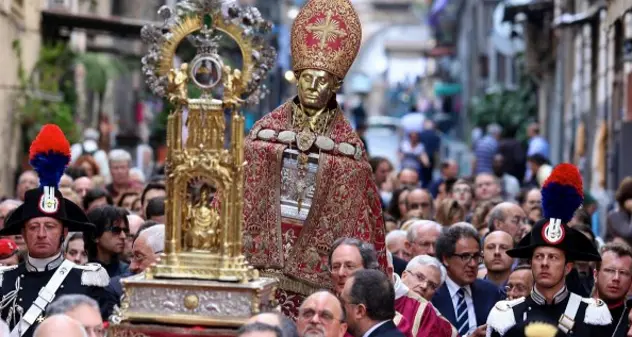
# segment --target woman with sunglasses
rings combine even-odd
[[[120,256],[123,252],[125,247],[125,241],[129,234],[128,211],[122,208],[109,205],[104,205],[91,210],[87,215],[91,223],[95,225],[96,229],[89,240],[85,240],[88,257],[89,262],[93,262],[100,263],[107,271],[111,278],[126,273],[129,267],[128,265],[120,260]]]

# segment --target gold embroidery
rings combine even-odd
[[[331,10],[328,10],[325,19],[318,19],[315,24],[310,25],[305,28],[314,34],[316,38],[320,39],[320,48],[323,49],[325,48],[327,42],[332,42],[338,37],[346,37],[347,35],[345,31],[340,28],[340,23],[336,20],[332,18],[332,14]]]
[[[362,38],[362,30],[358,16],[349,0],[311,0],[304,6],[295,20],[292,28],[291,35],[292,69],[297,72],[306,69],[317,69],[326,71],[336,76],[340,79],[343,79],[353,63],[358,53]]]
[[[245,167],[246,175],[244,213],[244,252],[248,260],[256,267],[268,271],[275,270],[277,275],[271,277],[287,277],[280,280],[279,288],[307,295],[317,289],[331,287],[330,273],[327,269],[328,249],[337,237],[354,237],[375,244],[381,266],[385,264],[384,230],[379,199],[373,176],[360,140],[341,112],[336,112],[326,135],[337,143],[346,142],[362,149],[362,160],[321,152],[313,201],[308,217],[285,260],[281,226],[281,208],[269,205],[279,205],[282,161],[283,152],[288,146],[279,143],[253,139],[252,132],[246,144],[245,159],[250,164]],[[253,128],[254,132],[265,129],[286,130],[292,126],[292,102],[287,102],[257,122]],[[343,190],[337,186],[347,186]],[[340,209],[345,204],[346,209]]]

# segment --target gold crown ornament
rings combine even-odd
[[[275,279],[259,277],[258,272],[249,265],[242,253],[243,191],[244,179],[244,118],[240,111],[242,105],[257,103],[265,91],[262,83],[277,56],[265,37],[272,25],[253,7],[242,7],[219,0],[185,0],[178,3],[174,9],[164,6],[157,12],[164,20],[163,26],[144,26],[140,36],[150,47],[142,62],[147,84],[154,93],[167,99],[173,108],[168,117],[167,134],[165,229],[165,248],[160,261],[141,274],[122,280],[124,291],[121,307],[112,318],[114,336],[122,336],[131,331],[143,333],[136,324],[140,322],[211,327],[238,327],[254,314],[273,307]],[[176,51],[185,38],[198,51],[193,58],[179,65],[175,64]],[[192,97],[189,90],[192,86],[201,91],[201,97]],[[230,44],[238,46],[238,55],[231,55]]]
[[[293,69],[296,73],[306,69],[315,69],[327,71],[342,80],[352,65],[359,51],[362,38],[362,30],[358,15],[349,0],[310,0],[300,11],[293,24],[291,34],[291,48]]]

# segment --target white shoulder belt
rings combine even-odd
[[[55,299],[56,293],[59,288],[72,269],[76,266],[74,263],[66,259],[62,263],[45,286],[41,288],[36,299],[28,309],[25,314],[12,331],[10,337],[19,337],[25,334],[34,323],[39,316],[43,313],[48,305]]]
[[[573,329],[577,312],[582,301],[582,297],[576,294],[571,292],[569,296],[570,296],[569,300],[566,307],[564,314],[560,318],[558,324],[558,328],[566,334]]]

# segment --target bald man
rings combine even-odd
[[[511,273],[511,269],[514,261],[506,252],[514,247],[514,242],[512,237],[506,232],[500,230],[496,230],[486,235],[483,244],[483,253],[484,263],[487,270],[487,274],[484,278],[493,283],[503,290]]]
[[[125,249],[123,254],[125,261],[131,261],[133,253],[132,250],[133,237],[136,236],[139,229],[143,224],[145,220],[141,217],[137,215],[133,214],[127,216],[129,224],[129,228],[130,234],[127,239],[125,243]]]
[[[36,329],[33,336],[36,337],[56,337],[60,336],[69,337],[86,337],[88,336],[84,328],[75,320],[65,315],[54,315],[45,319]]]
[[[398,176],[398,180],[400,184],[402,187],[406,186],[410,188],[415,188],[419,186],[419,176],[416,170],[405,168],[399,172]]]
[[[300,307],[297,322],[297,326],[300,336],[338,337],[343,337],[347,330],[347,324],[345,318],[342,304],[336,296],[327,291],[320,291],[311,295],[305,299]]]
[[[512,237],[515,242],[519,242],[520,238],[521,228],[528,223],[526,214],[523,208],[514,203],[508,202],[504,202],[495,206],[490,212],[488,226],[491,232],[498,230],[506,232]]]

